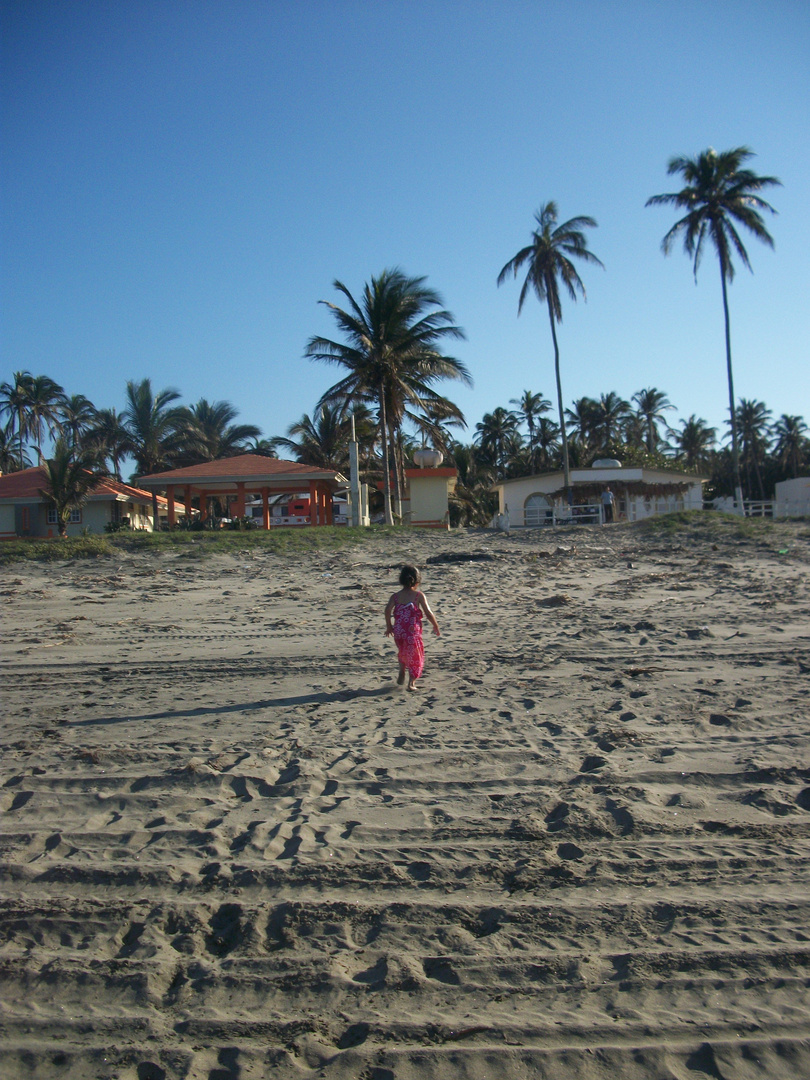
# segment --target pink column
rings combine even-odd
[[[263,516],[263,527],[266,531],[270,529],[269,489],[265,487],[261,489]]]

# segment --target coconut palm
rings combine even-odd
[[[349,445],[351,434],[351,421],[340,406],[323,405],[316,409],[313,418],[306,414],[288,428],[287,437],[277,437],[272,440],[273,448],[293,451],[296,461],[321,468],[343,471],[348,467]]]
[[[710,465],[716,437],[716,429],[707,426],[705,421],[692,414],[687,420],[681,420],[681,432],[671,430],[671,435],[676,447],[676,459],[682,467],[691,470],[706,470]]]
[[[61,435],[55,442],[52,457],[42,462],[45,470],[45,484],[40,493],[55,509],[59,537],[67,536],[67,526],[72,512],[80,508],[86,501],[104,470],[97,449],[73,446]]]
[[[122,417],[115,408],[97,410],[92,426],[82,434],[82,444],[91,447],[95,447],[101,454],[105,462],[108,458],[112,465],[112,473],[117,480],[121,481],[120,463],[122,458],[129,454],[133,448],[131,437]]]
[[[517,406],[516,413],[522,422],[527,424],[529,439],[529,451],[533,453],[535,442],[534,433],[538,421],[542,415],[551,409],[551,402],[543,397],[541,393],[534,393],[525,389],[519,399],[510,399],[510,404]]]
[[[782,468],[791,471],[794,478],[798,477],[802,461],[806,458],[810,449],[810,442],[808,438],[808,427],[801,416],[795,416],[783,414],[775,424],[773,428],[773,434],[776,440],[774,451]]]
[[[277,453],[273,444],[273,440],[264,438],[254,438],[252,442],[249,442],[246,448],[249,453],[256,455],[272,458],[277,458]]]
[[[183,412],[178,408],[169,406],[181,396],[175,389],[167,388],[155,394],[152,389],[150,379],[146,378],[139,382],[129,381],[126,387],[127,406],[121,415],[122,420],[130,438],[131,450],[136,462],[138,475],[147,475],[170,467],[182,447]],[[158,523],[157,492],[153,487],[152,494],[154,528]]]
[[[182,433],[183,445],[177,456],[178,465],[189,465],[212,461],[246,452],[248,440],[261,436],[261,429],[254,425],[233,423],[239,411],[228,401],[209,402],[203,398],[194,405],[178,410],[179,429]]]
[[[0,410],[8,417],[7,426],[9,441],[16,434],[18,440],[19,468],[21,471],[25,466],[24,442],[30,433],[29,414],[29,407],[33,377],[29,371],[18,371],[13,374],[11,382],[4,382],[0,387]]]
[[[764,225],[761,211],[777,212],[758,194],[768,187],[781,186],[777,177],[760,177],[744,165],[755,154],[745,146],[718,153],[711,147],[694,158],[674,157],[668,163],[668,175],[680,174],[687,185],[679,191],[648,198],[646,205],[670,205],[687,212],[667,233],[662,242],[662,250],[667,255],[678,237],[682,237],[686,253],[692,258],[695,279],[707,240],[712,244],[718,257],[721,277],[725,330],[726,355],[734,478],[738,508],[742,512],[742,488],[733,378],[727,284],[732,282],[735,271],[731,256],[735,251],[744,265],[751,269],[749,258],[736,227],[740,225],[773,248],[773,240]]]
[[[400,269],[387,269],[366,284],[360,302],[356,301],[345,285],[336,279],[334,286],[348,301],[349,311],[326,301],[345,340],[335,341],[317,335],[309,340],[304,353],[308,358],[342,365],[349,373],[322,396],[321,403],[374,402],[378,409],[378,428],[383,457],[385,523],[393,524],[391,502],[391,429],[398,417],[389,418],[390,411],[405,402],[420,406],[431,397],[433,384],[440,379],[451,378],[472,383],[464,364],[439,352],[439,345],[448,337],[464,338],[463,331],[454,324],[451,313],[443,309],[440,295],[426,286],[424,277],[409,278]]]
[[[660,441],[657,425],[657,421],[666,422],[663,413],[674,408],[664,393],[653,386],[652,388],[643,389],[633,395],[632,400],[637,406],[637,414],[644,424],[646,429],[646,447],[651,454],[657,449]]]
[[[35,442],[38,458],[42,461],[43,426],[51,438],[55,438],[60,429],[60,416],[65,396],[63,388],[48,376],[41,375],[31,378],[28,388],[28,400],[27,407],[29,431]]]
[[[560,442],[560,429],[558,424],[548,417],[541,416],[537,422],[535,446],[532,458],[532,466],[535,471],[547,470],[553,467],[559,467],[555,462],[559,458]]]
[[[518,421],[515,414],[502,407],[496,407],[493,412],[484,414],[482,421],[476,424],[474,440],[480,447],[482,454],[493,463],[498,474],[502,478],[506,475],[507,461],[518,449],[522,440],[518,428]]]
[[[450,454],[449,459],[457,470],[457,481],[449,502],[450,521],[455,525],[478,526],[488,524],[497,510],[497,496],[492,493],[493,472],[486,462],[482,461],[478,448],[473,445],[466,445],[456,442],[449,447]]]
[[[3,474],[17,471],[21,469],[30,467],[30,460],[25,453],[20,458],[20,452],[16,446],[13,431],[13,425],[9,423],[0,428],[0,473]]]
[[[70,446],[74,447],[81,441],[84,435],[93,425],[96,419],[97,412],[91,401],[81,394],[64,397],[59,410],[61,431],[69,437]]]
[[[568,427],[574,439],[578,442],[581,456],[586,456],[591,452],[596,441],[596,429],[598,417],[599,402],[589,396],[584,396],[572,402],[573,408],[564,410]]]
[[[610,444],[620,440],[624,423],[631,415],[630,405],[615,392],[611,391],[600,395],[599,401],[595,403],[593,417],[593,431],[599,447],[605,451]]]
[[[502,269],[497,280],[499,287],[511,274],[514,278],[525,265],[527,273],[519,295],[518,316],[530,291],[534,292],[539,300],[547,304],[554,348],[556,384],[563,453],[564,482],[569,503],[571,496],[568,450],[563,404],[556,325],[562,321],[562,309],[559,292],[559,280],[564,284],[572,300],[576,300],[578,292],[586,299],[586,291],[571,258],[576,258],[602,266],[601,262],[588,248],[583,228],[596,227],[596,222],[592,217],[578,216],[558,226],[556,204],[550,200],[534,214],[538,228],[533,231],[531,243],[519,251]]]
[[[763,402],[740,398],[736,411],[737,437],[739,441],[741,465],[745,469],[749,499],[753,493],[751,478],[752,470],[757,481],[760,499],[764,500],[765,496],[761,470],[761,465],[767,452],[770,438],[770,422],[771,412]]]

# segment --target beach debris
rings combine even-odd
[[[537,600],[537,606],[551,608],[564,606],[571,603],[571,597],[565,594],[556,594]]]
[[[687,637],[691,639],[698,639],[702,637],[712,637],[714,636],[710,630],[709,627],[704,625],[698,628],[690,628],[685,630],[684,632]]]

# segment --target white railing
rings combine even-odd
[[[515,522],[515,527],[525,527],[529,528],[591,524],[600,524],[603,520],[601,504],[593,504],[557,507],[547,507],[531,506],[519,512],[514,515],[523,519]]]

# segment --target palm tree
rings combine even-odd
[[[131,451],[136,461],[139,475],[147,475],[172,466],[174,458],[182,447],[182,428],[183,414],[180,409],[169,406],[181,396],[174,389],[168,388],[154,394],[151,387],[151,380],[147,378],[139,382],[129,381],[126,387],[127,406],[121,416],[131,441]],[[158,519],[157,500],[157,490],[152,488],[153,527],[157,528]]]
[[[59,537],[67,536],[67,527],[72,511],[79,509],[86,501],[103,472],[97,449],[71,446],[61,435],[55,442],[52,457],[43,461],[46,476],[45,486],[40,492],[55,508]]]
[[[573,408],[564,410],[568,427],[579,444],[580,456],[587,456],[593,449],[596,439],[596,431],[598,420],[599,402],[589,396],[584,396],[572,402]]]
[[[502,269],[497,280],[499,286],[511,275],[516,278],[523,265],[527,266],[527,274],[519,295],[518,316],[530,290],[534,291],[538,299],[547,303],[553,341],[559,417],[562,438],[564,479],[567,496],[571,502],[570,474],[556,330],[556,324],[562,321],[562,310],[559,293],[559,279],[563,282],[572,300],[576,300],[578,292],[586,299],[585,288],[569,256],[602,266],[601,261],[587,248],[587,240],[582,230],[587,227],[596,227],[596,222],[592,217],[582,216],[573,218],[561,225],[557,225],[557,205],[552,200],[542,206],[534,215],[538,228],[533,231],[531,243],[519,251]]]
[[[657,421],[666,422],[663,413],[674,408],[663,391],[653,388],[643,389],[633,395],[632,399],[637,405],[638,416],[642,419],[646,428],[646,443],[647,449],[651,454],[657,449],[660,441],[657,426]]]
[[[502,407],[496,407],[492,413],[486,413],[480,422],[476,424],[476,434],[473,440],[479,444],[482,453],[492,461],[501,478],[505,477],[507,460],[518,448],[522,440],[518,428],[518,421],[515,414]]]
[[[601,449],[606,450],[611,443],[619,441],[621,436],[624,423],[631,414],[631,409],[628,403],[615,392],[611,391],[606,394],[601,394],[599,401],[594,404],[593,431]]]
[[[716,429],[707,426],[705,421],[692,414],[687,420],[681,420],[681,432],[671,431],[676,447],[676,459],[684,467],[690,470],[704,470],[709,467],[716,436]]]
[[[327,469],[345,470],[348,466],[349,442],[351,434],[351,421],[340,406],[323,405],[315,411],[314,418],[306,414],[288,428],[288,437],[277,437],[272,440],[273,447],[292,451],[299,462]]]
[[[123,418],[115,409],[97,410],[92,427],[85,431],[82,437],[82,444],[91,447],[96,447],[101,453],[104,460],[109,458],[112,464],[114,477],[121,482],[120,460],[132,451],[133,445],[130,435]]]
[[[810,448],[808,440],[808,427],[801,416],[795,416],[783,414],[775,424],[773,428],[773,434],[776,440],[775,450],[779,463],[783,469],[790,469],[794,478],[798,477],[801,463]]]
[[[254,425],[232,423],[239,411],[228,401],[209,402],[203,398],[190,407],[178,410],[179,427],[182,431],[183,448],[178,455],[178,464],[189,465],[212,461],[246,452],[247,440],[261,436],[261,429]]]
[[[38,459],[42,461],[43,424],[52,439],[60,430],[60,415],[65,397],[63,388],[48,376],[41,375],[31,378],[28,388],[28,401],[27,405],[28,421],[28,428],[35,441]]]
[[[398,269],[387,269],[366,284],[359,304],[342,282],[336,280],[333,285],[348,300],[348,311],[326,301],[344,338],[338,342],[317,336],[310,339],[304,354],[311,359],[342,365],[349,373],[324,394],[320,403],[375,401],[378,409],[378,427],[383,456],[385,523],[393,524],[391,504],[391,459],[389,444],[397,416],[389,417],[389,412],[407,402],[420,406],[433,395],[432,384],[443,378],[458,379],[470,384],[470,376],[462,363],[439,352],[439,345],[446,337],[464,338],[463,330],[454,325],[451,313],[442,308],[439,294],[426,286],[424,277],[410,278]]]
[[[95,421],[97,416],[97,412],[92,402],[83,395],[79,394],[64,398],[59,409],[60,417],[60,425],[63,432],[68,434],[70,438],[70,444],[73,448],[81,441],[84,435]]]
[[[273,444],[273,440],[264,438],[254,438],[251,444],[249,442],[246,448],[249,453],[270,458],[277,458],[277,453]]]
[[[11,382],[4,382],[0,387],[0,409],[8,417],[7,428],[10,437],[16,433],[19,443],[19,470],[25,468],[24,441],[30,433],[29,410],[33,377],[29,371],[18,371],[13,374]]]
[[[736,412],[737,437],[741,446],[741,462],[745,469],[749,498],[752,496],[751,472],[752,468],[757,480],[760,498],[764,500],[765,497],[761,471],[761,464],[767,452],[769,439],[771,412],[764,403],[753,400],[740,399]]]
[[[497,497],[491,491],[494,474],[486,462],[482,461],[478,449],[473,445],[466,445],[456,442],[450,446],[450,459],[457,471],[457,480],[453,493],[450,497],[450,519],[453,524],[471,526],[488,524],[497,509]]]
[[[14,444],[13,426],[10,422],[4,426],[0,427],[0,473],[4,474],[17,471],[21,469],[30,467],[30,460],[24,452],[21,459],[17,449]]]
[[[543,397],[541,393],[536,394],[524,389],[522,396],[518,399],[510,399],[510,403],[517,406],[516,412],[520,419],[527,424],[529,437],[529,450],[531,454],[534,449],[534,438],[535,426],[542,415],[551,409],[551,402]]]
[[[547,470],[551,468],[559,454],[560,444],[560,426],[550,418],[544,416],[539,418],[537,425],[536,438],[536,443],[533,455],[532,464],[535,471]]]
[[[764,226],[761,211],[777,212],[758,194],[765,188],[782,185],[776,177],[761,177],[743,165],[755,155],[748,147],[740,147],[719,153],[710,147],[695,158],[675,157],[668,162],[668,175],[680,174],[687,185],[679,191],[650,197],[645,205],[669,205],[688,211],[667,233],[662,242],[663,254],[668,254],[677,238],[682,235],[686,253],[692,258],[695,280],[707,237],[713,245],[719,260],[722,289],[734,478],[739,512],[743,511],[743,501],[734,395],[727,285],[735,275],[731,252],[735,251],[745,266],[751,269],[748,255],[734,223],[742,225],[769,246],[774,247],[772,238]]]

